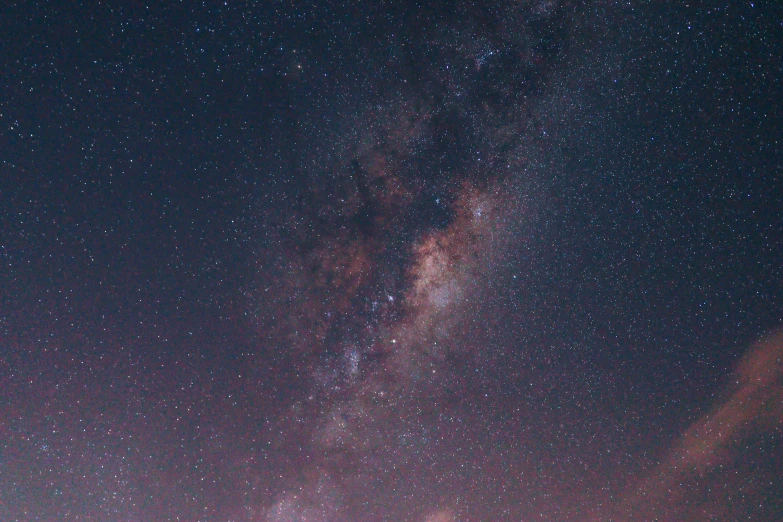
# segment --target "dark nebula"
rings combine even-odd
[[[539,0],[416,3],[368,1],[71,5],[63,3],[9,3],[2,11],[0,129],[0,521],[42,521],[393,522],[782,520],[783,516],[783,180],[783,8],[770,4],[703,5]]]

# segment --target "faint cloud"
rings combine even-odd
[[[451,510],[447,509],[442,510],[430,515],[425,518],[425,522],[456,522],[454,514]]]

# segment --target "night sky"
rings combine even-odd
[[[424,522],[783,521],[783,34],[783,5],[778,2],[646,2],[527,0],[429,2],[271,0],[267,2],[1,2],[0,29],[0,521]]]

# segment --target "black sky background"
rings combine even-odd
[[[752,342],[780,328],[783,299],[781,169],[783,9],[774,3],[700,4],[540,2],[513,19],[514,4],[298,3],[96,4],[9,2],[0,7],[0,476],[0,519],[16,520],[342,520],[424,520],[430,509],[416,495],[448,498],[448,488],[412,478],[408,498],[384,489],[369,508],[335,485],[335,513],[275,519],[267,509],[299,483],[313,483],[305,464],[318,459],[307,437],[281,420],[308,391],[307,373],[343,348],[303,355],[275,334],[302,303],[285,299],[287,266],[348,234],[364,244],[390,245],[377,259],[389,266],[352,300],[329,333],[339,347],[366,323],[376,287],[403,300],[413,264],[407,246],[457,224],[459,189],[466,183],[482,189],[504,181],[531,201],[531,213],[511,224],[507,251],[482,282],[486,313],[467,314],[459,342],[483,347],[453,363],[453,372],[464,376],[444,410],[473,424],[463,440],[452,440],[453,459],[477,454],[474,471],[454,484],[477,484],[466,503],[433,520],[518,520],[544,506],[544,520],[572,520],[594,487],[616,497],[666,459],[667,451],[690,426],[727,396],[732,373]],[[416,118],[430,110],[433,139],[392,165],[414,196],[407,210],[394,215],[371,188],[358,187],[364,206],[353,216],[336,204],[358,164],[347,161],[374,121],[400,121],[387,107],[399,102]],[[734,478],[714,477],[747,520],[776,520],[783,514],[780,419],[733,459]],[[525,454],[552,465],[520,501],[519,489],[505,497],[480,477],[500,476],[490,444],[511,462]],[[569,483],[571,459],[595,468],[594,484]],[[503,167],[512,149],[527,151],[525,175]],[[503,431],[517,404],[525,404],[525,429]],[[517,138],[500,144],[486,128],[522,128]],[[287,441],[268,441],[274,429]],[[444,72],[467,62],[466,72]]]

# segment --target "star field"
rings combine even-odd
[[[737,3],[726,6],[601,1],[379,2],[219,2],[77,6],[26,2],[0,6],[0,328],[0,521],[406,522],[780,520],[783,515],[783,233],[781,185],[783,9],[771,3]]]

